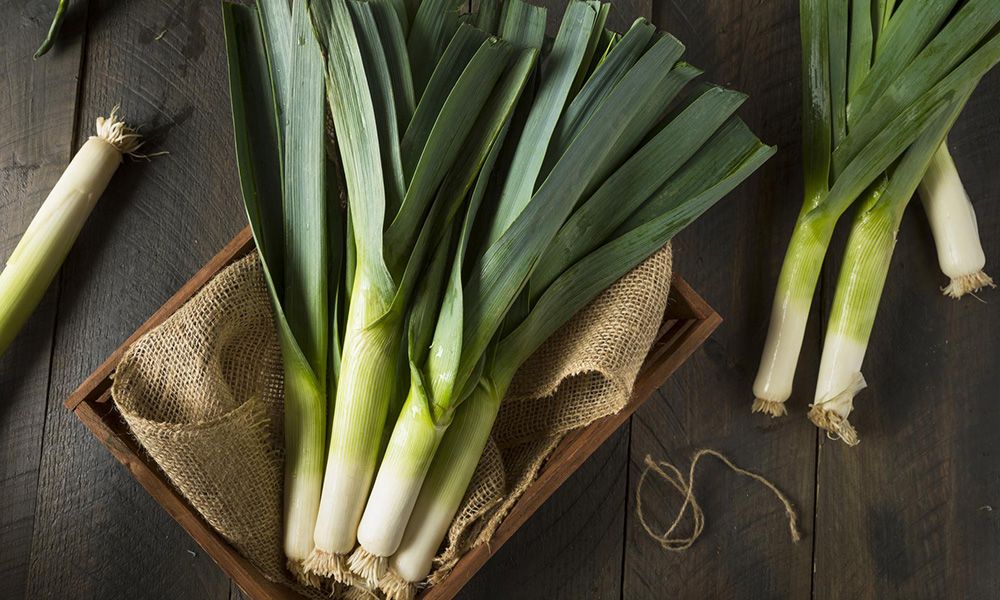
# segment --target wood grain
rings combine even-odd
[[[801,598],[810,596],[812,538],[792,544],[781,507],[767,491],[707,460],[698,469],[696,492],[707,517],[706,530],[699,542],[683,553],[668,553],[649,537],[635,517],[634,489],[647,455],[671,462],[686,473],[691,454],[700,447],[711,447],[726,453],[742,466],[765,474],[794,499],[807,535],[811,529],[814,498],[815,432],[805,418],[805,398],[815,369],[818,340],[815,327],[808,332],[795,395],[789,404],[790,416],[778,421],[750,413],[751,389],[767,325],[770,301],[791,226],[801,203],[798,38],[797,3],[736,0],[677,0],[655,4],[653,22],[687,44],[685,59],[706,71],[703,79],[727,85],[751,95],[739,113],[763,140],[781,149],[761,170],[675,239],[676,265],[727,319],[717,332],[633,419],[625,573],[623,599],[692,598]],[[667,484],[651,484],[645,489],[644,508],[657,528],[667,529],[681,503]]]
[[[863,441],[856,449],[822,439],[817,482],[822,493],[817,507],[815,595],[816,599],[905,597],[986,599],[998,597],[1000,566],[1000,428],[1000,405],[996,402],[1000,381],[1000,317],[996,312],[997,290],[983,291],[981,302],[972,297],[957,301],[943,297],[937,290],[947,282],[940,273],[927,220],[918,200],[911,203],[903,222],[863,371],[870,386],[857,397],[851,419]],[[953,154],[976,208],[989,270],[1000,268],[1000,203],[996,202],[1000,179],[1000,152],[995,105],[1000,93],[1000,72],[994,71],[983,81],[950,135]],[[834,267],[825,273],[831,290],[838,272]],[[833,263],[838,266],[842,255],[838,246]]]
[[[221,17],[218,4],[196,0],[125,2],[107,0],[90,3],[86,68],[81,90],[79,138],[89,135],[95,118],[120,102],[123,116],[147,134],[148,150],[170,152],[149,161],[128,161],[118,172],[87,225],[65,267],[59,304],[60,318],[55,341],[27,598],[62,597],[71,590],[75,597],[116,598],[229,598],[230,583],[194,541],[175,523],[62,405],[62,401],[108,354],[174,292],[244,225],[234,168]]]
[[[629,431],[627,423],[612,435],[532,517],[510,541],[490,557],[484,568],[455,597],[461,600],[496,597],[496,590],[503,590],[504,597],[528,600],[600,598],[617,598],[621,583],[626,472],[622,467],[627,463]],[[447,598],[450,590],[441,589],[442,597]]]
[[[0,2],[0,98],[0,264],[4,263],[72,156],[78,74],[80,70],[87,6],[76,6],[68,12],[61,41],[42,62],[32,60],[33,53],[45,35],[51,15],[51,4],[16,0]],[[25,593],[34,527],[39,464],[42,448],[53,328],[55,324],[58,284],[54,284],[8,351],[0,360],[0,598],[19,598]]]

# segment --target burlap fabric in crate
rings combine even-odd
[[[208,522],[271,579],[288,581],[281,549],[281,360],[267,293],[256,252],[226,268],[168,320],[130,346],[117,367],[111,396],[137,439],[175,485]],[[501,409],[493,435],[430,579],[432,584],[446,575],[466,550],[488,540],[566,432],[618,411],[627,403],[636,377],[654,339],[666,305],[671,271],[671,254],[668,246],[623,277],[550,338],[520,370]]]

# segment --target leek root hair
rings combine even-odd
[[[372,586],[376,586],[387,571],[388,567],[388,557],[380,556],[370,553],[359,545],[348,559],[348,566],[350,570]]]
[[[757,413],[757,412],[765,414],[772,417],[780,417],[787,414],[787,410],[784,402],[774,401],[756,398],[752,406],[752,412]]]
[[[414,600],[418,589],[416,584],[408,581],[391,569],[388,570],[379,583],[379,589],[383,591],[387,600]]]
[[[339,583],[349,584],[356,580],[356,576],[351,572],[347,565],[346,557],[341,554],[331,553],[323,551],[317,548],[311,554],[303,563],[304,570],[317,576],[330,578]]]
[[[111,111],[108,117],[97,117],[96,122],[96,137],[109,143],[122,154],[134,155],[143,143],[141,136],[137,131],[127,126],[125,122],[118,118],[117,114],[119,107],[115,106]]]
[[[323,577],[306,569],[304,561],[292,559],[288,559],[286,567],[293,576],[294,580],[306,586],[319,589],[322,588],[324,582]]]
[[[848,419],[831,410],[826,410],[820,403],[812,406],[808,414],[810,421],[818,427],[826,431],[829,438],[843,441],[849,446],[855,446],[859,444],[860,440],[855,429],[850,423]]]
[[[979,271],[974,273],[952,278],[950,282],[946,287],[942,288],[942,293],[947,296],[957,299],[969,294],[973,294],[987,287],[996,288],[996,285],[991,277],[987,275],[984,271]]]

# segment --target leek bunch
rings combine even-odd
[[[684,45],[640,18],[623,36],[604,30],[610,5],[593,0],[571,0],[551,47],[544,43],[546,11],[519,0],[486,0],[476,14],[459,16],[454,0],[424,0],[418,3],[342,0],[295,0],[288,11],[284,2],[263,2],[259,9],[226,4],[226,25],[237,152],[243,195],[271,294],[285,365],[286,427],[285,549],[291,569],[308,583],[327,577],[344,584],[403,588],[423,579],[471,479],[503,397],[517,369],[545,339],[608,286],[649,256],[758,168],[772,153],[735,114],[746,96],[713,85],[691,83],[701,72],[680,60]],[[336,134],[336,147],[325,147],[327,113]],[[341,215],[340,190],[346,197],[347,215]]]
[[[784,414],[818,276],[836,223],[849,206],[857,205],[827,329],[814,403],[809,415],[815,424],[853,445],[858,437],[848,420],[855,395],[866,385],[860,371],[903,213],[954,122],[981,77],[1000,60],[1000,4],[992,0],[900,0],[800,0],[803,47],[805,201],[794,229],[778,283],[767,340],[754,388],[754,410],[777,416]]]

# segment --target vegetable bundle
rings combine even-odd
[[[939,248],[971,248],[971,255],[956,272],[946,268],[954,287],[972,288],[990,283],[980,272],[984,261],[973,214],[943,144],[945,137],[981,77],[1000,60],[1000,4],[993,0],[800,0],[803,48],[805,200],[790,242],[777,287],[767,339],[754,388],[756,399],[752,409],[776,416],[784,414],[817,280],[836,222],[850,206],[857,204],[826,333],[811,421],[853,446],[858,436],[848,420],[856,393],[866,386],[860,372],[903,212],[921,182]],[[941,186],[941,172],[951,175],[951,183]]]
[[[285,550],[291,570],[304,581],[380,587],[392,597],[405,597],[423,580],[463,497],[514,373],[542,342],[605,288],[653,253],[758,168],[772,153],[734,113],[746,96],[713,85],[691,83],[700,71],[680,60],[684,45],[640,18],[622,35],[604,30],[609,5],[592,0],[571,0],[552,45],[544,39],[546,11],[518,0],[485,0],[476,14],[460,15],[455,0],[392,1],[300,0],[263,2],[257,6],[224,5],[237,156],[243,195],[274,307],[285,367]],[[328,114],[337,144],[327,144]]]

